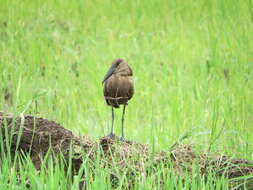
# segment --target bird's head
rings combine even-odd
[[[112,61],[112,66],[113,66],[117,68],[120,64],[124,62],[124,60],[119,58],[120,59],[116,59]]]
[[[120,64],[124,63],[124,60],[122,59],[116,59],[112,61],[112,64],[105,76],[102,82],[103,83],[114,73],[115,73],[120,66]]]

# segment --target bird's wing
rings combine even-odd
[[[133,81],[131,81],[130,85],[129,85],[129,91],[128,91],[128,100],[130,100],[132,97],[134,93],[134,84],[133,84]],[[132,80],[132,79],[131,79]]]

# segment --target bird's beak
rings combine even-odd
[[[102,82],[102,84],[113,74],[116,69],[117,68],[113,65],[112,65],[106,74]]]

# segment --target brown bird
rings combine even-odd
[[[114,138],[114,133],[113,129],[114,125],[114,108],[119,108],[121,104],[123,104],[122,123],[122,137],[120,138],[124,139],[124,121],[125,109],[128,102],[132,97],[134,93],[133,80],[132,78],[133,74],[132,70],[128,64],[127,62],[126,62],[122,59],[115,59],[112,63],[112,64],[105,76],[102,82],[104,86],[104,97],[106,101],[107,104],[112,107],[112,119],[111,132],[109,135],[110,138]]]

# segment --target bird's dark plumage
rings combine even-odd
[[[104,97],[106,101],[107,104],[112,107],[112,130],[110,136],[114,136],[113,131],[113,127],[114,113],[113,108],[119,108],[120,105],[124,105],[122,117],[122,138],[124,138],[124,132],[123,132],[125,108],[128,102],[132,97],[134,93],[133,78],[132,80],[133,74],[132,70],[130,67],[127,62],[126,62],[122,59],[115,59],[112,63],[112,64],[105,76],[102,82],[104,86]]]
[[[113,61],[111,66],[104,78],[103,82],[104,84],[104,96],[107,103],[109,105],[113,106],[114,108],[118,108],[120,104],[127,104],[128,100],[130,100],[132,97],[134,93],[133,82],[133,78],[132,80],[133,73],[127,62],[121,59],[117,59]]]

